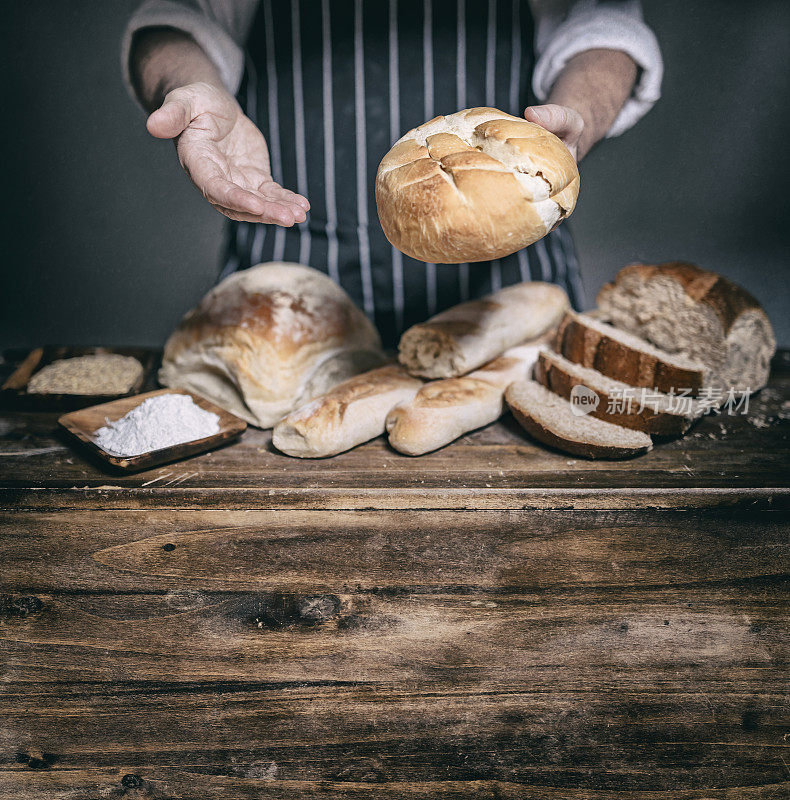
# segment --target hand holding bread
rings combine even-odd
[[[579,174],[575,159],[558,137],[539,125],[491,108],[473,108],[433,119],[403,135],[382,160],[376,176],[375,191],[380,222],[388,241],[407,255],[426,262],[445,263],[474,262],[498,258],[511,254],[542,238],[573,211],[579,191]]]

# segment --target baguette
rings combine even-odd
[[[508,287],[478,300],[457,305],[406,331],[401,338],[399,346],[399,360],[412,375],[428,378],[448,378],[463,375],[489,362],[510,348],[537,337],[555,326],[569,305],[567,294],[557,285],[538,282],[526,282]]]
[[[468,432],[497,420],[504,412],[504,392],[510,383],[528,377],[542,344],[539,342],[510,349],[501,356],[465,376],[440,380],[425,384],[412,399],[393,408],[387,417],[386,424],[390,444],[401,453],[416,456],[438,449]]]
[[[545,350],[540,353],[535,369],[536,380],[562,398],[571,400],[574,387],[583,386],[595,393],[598,398],[597,405],[589,411],[592,416],[617,425],[657,436],[681,436],[702,415],[704,408],[700,403],[693,401],[687,403],[654,390],[636,389],[626,384],[609,378],[596,371],[573,363],[555,353]]]
[[[510,385],[506,392],[506,400],[515,418],[529,434],[539,442],[567,453],[588,458],[622,459],[644,454],[652,448],[652,440],[647,434],[625,428],[588,416],[576,416],[572,410],[570,403],[534,381],[520,381]]]
[[[400,365],[392,364],[352,377],[331,390],[288,415],[274,426],[272,441],[275,447],[288,455],[304,458],[324,457],[337,454],[376,437],[384,432],[387,414],[393,406],[414,396],[422,384],[420,380],[409,376]]]
[[[654,389],[664,393],[689,389],[695,396],[707,383],[711,372],[704,364],[660,350],[634,335],[616,328],[589,315],[568,311],[559,326],[556,335],[555,350],[570,361],[597,371],[610,378],[633,386]]]

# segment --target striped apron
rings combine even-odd
[[[378,222],[373,187],[378,163],[401,134],[437,115],[475,106],[494,106],[519,117],[530,102],[529,88],[533,61],[533,22],[527,0],[279,0],[262,0],[250,32],[246,70],[238,98],[247,115],[259,125],[268,143],[274,180],[308,198],[312,208],[305,223],[289,228],[248,223],[232,223],[222,277],[264,261],[293,261],[320,269],[341,285],[376,325],[386,346],[394,346],[402,330],[448,307],[523,280],[542,280],[558,283],[567,290],[575,307],[583,303],[581,280],[567,224],[523,251],[494,261],[468,264],[426,264],[406,257],[388,243]]]

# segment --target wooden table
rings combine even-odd
[[[509,418],[423,459],[403,458],[379,440],[333,459],[299,462],[272,451],[269,433],[249,430],[238,445],[131,477],[101,471],[55,433],[55,414],[0,413],[0,584],[0,797],[27,800],[115,798],[519,798],[576,800],[729,798],[733,800],[789,797],[786,657],[790,358],[782,353],[769,388],[751,400],[748,416],[706,418],[685,439],[662,445],[635,462],[589,462],[550,452],[532,444]]]

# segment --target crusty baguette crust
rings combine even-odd
[[[414,456],[430,452],[446,445],[468,432],[484,426],[498,419],[505,410],[504,393],[509,384],[526,377],[536,359],[542,339],[513,349],[466,376],[433,381],[425,384],[412,399],[393,408],[388,415],[386,423],[390,444],[401,453]]]
[[[636,387],[655,389],[664,393],[689,389],[695,396],[706,382],[706,369],[701,363],[698,368],[687,368],[672,362],[673,356],[669,353],[664,360],[652,352],[634,348],[621,340],[622,334],[617,329],[596,320],[594,324],[609,330],[605,333],[597,327],[585,323],[586,315],[568,311],[558,327],[554,348],[567,359],[588,368],[594,369],[608,377]],[[654,349],[650,344],[647,348]]]
[[[404,455],[417,456],[439,449],[470,431],[484,426],[498,419],[503,411],[503,391],[485,381],[469,376],[434,381],[425,385],[414,400],[394,407],[389,413],[386,422],[390,445]]]
[[[612,397],[592,382],[568,373],[551,353],[541,351],[534,370],[536,380],[562,398],[570,400],[572,389],[578,385],[583,385],[595,392],[599,397],[599,402],[596,408],[590,412],[591,416],[619,426],[662,437],[677,437],[683,435],[695,420],[696,416],[687,416],[655,409],[646,404],[640,409],[639,394],[635,393],[630,404],[619,402],[617,397]]]
[[[573,439],[559,434],[547,425],[535,418],[536,410],[522,405],[515,397],[518,384],[512,384],[506,393],[506,400],[514,417],[525,430],[536,440],[550,447],[566,453],[592,459],[624,459],[639,456],[649,451],[652,447],[652,443],[647,439],[643,446],[607,445],[597,444],[579,439]]]
[[[540,336],[554,327],[569,306],[568,296],[560,286],[540,282],[527,282],[507,287],[480,299],[454,306],[424,322],[411,327],[402,335],[399,345],[399,360],[412,375],[428,378],[449,378],[466,374],[497,357],[510,348]]]
[[[439,263],[475,262],[506,256],[540,239],[573,211],[579,190],[579,173],[575,160],[560,139],[542,127],[492,108],[474,108],[435,118],[406,133],[383,158],[376,174],[375,192],[379,218],[386,237],[397,248],[417,260]]]
[[[306,458],[331,456],[344,451],[384,433],[387,414],[397,404],[411,398],[422,385],[422,381],[412,377],[399,365],[391,364],[354,377],[336,386],[328,392],[293,412],[277,423],[273,431],[273,443],[276,448],[289,455]]]

